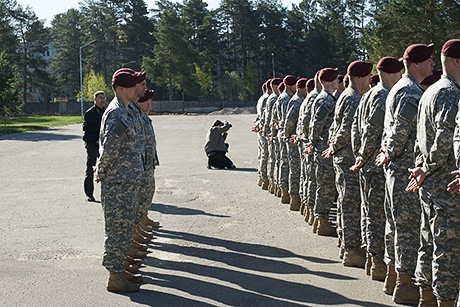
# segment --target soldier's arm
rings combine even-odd
[[[299,111],[298,107],[295,106],[297,105],[293,105],[289,110],[287,113],[286,117],[285,124],[284,132],[286,137],[290,137],[290,136],[295,134],[296,132],[296,128],[297,122],[299,115]]]
[[[358,155],[358,151],[360,147],[361,140],[360,133],[358,130],[358,123],[361,116],[362,108],[363,107],[358,107],[358,109],[355,113],[351,127],[351,143],[353,152],[356,158]]]
[[[441,93],[436,100],[438,107],[435,114],[435,134],[434,141],[430,148],[429,155],[423,160],[422,169],[428,176],[447,163],[448,158],[450,154],[454,132],[456,126],[455,119],[457,114],[458,108],[457,106],[458,98],[445,93]]]
[[[460,109],[457,113],[456,119],[456,123],[453,136],[453,145],[454,155],[457,167],[460,169],[460,116]]]
[[[310,134],[309,136],[310,142],[314,147],[321,139],[322,134],[324,127],[325,119],[329,113],[330,112],[330,108],[331,107],[326,104],[322,103],[322,101],[318,101],[318,107],[312,115],[312,118],[310,122],[309,129]]]
[[[348,101],[344,101],[344,105],[345,107],[342,114],[342,118],[340,122],[336,123],[338,125],[334,129],[334,134],[331,140],[331,144],[330,144],[333,149],[334,153],[347,145],[351,142],[351,126],[356,109],[356,105],[351,103]]]
[[[100,180],[104,180],[104,178],[116,159],[118,158],[120,146],[121,139],[122,139],[128,127],[117,117],[112,113],[107,116],[105,127],[103,131],[100,145],[100,156],[97,163],[96,168],[96,174]]]
[[[371,158],[376,158],[371,156],[375,151],[375,150],[380,148],[381,143],[382,139],[385,111],[385,103],[386,97],[378,97],[370,103],[369,108],[370,109],[369,116],[365,120],[362,128],[363,132],[361,136],[361,145],[359,150],[358,155],[362,157],[363,164],[365,163]]]

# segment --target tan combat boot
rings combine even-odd
[[[132,257],[133,258],[144,258],[146,257],[148,253],[144,251],[140,251],[131,247],[130,248],[128,252],[128,256]]]
[[[144,216],[143,220],[142,220],[144,224],[148,225],[152,227],[156,227],[160,226],[160,223],[157,221],[155,221],[151,220],[147,215],[145,216]]]
[[[141,275],[139,274],[134,274],[125,270],[124,272],[121,272],[121,275],[127,280],[134,283],[139,283],[143,280]]]
[[[131,246],[134,248],[141,251],[146,251],[148,250],[148,246],[144,244],[137,242],[133,240],[132,239]]]
[[[385,264],[382,259],[378,259],[374,257],[372,257],[371,275],[371,279],[373,280],[384,281],[386,276],[386,271],[387,269]]]
[[[358,248],[354,249],[348,249],[350,250],[345,249],[345,250],[342,262],[344,266],[355,267],[364,268],[366,260],[364,252],[361,248]]]
[[[303,216],[305,216],[306,213],[305,204],[301,199],[301,205],[299,209],[299,213]]]
[[[371,276],[371,272],[372,262],[371,257],[369,253],[366,253],[366,254],[365,271],[367,276]]]
[[[282,190],[279,185],[276,185],[276,191],[275,193],[277,197],[281,197],[282,195]]]
[[[438,307],[455,307],[455,300],[443,301],[439,301],[438,299]]]
[[[111,292],[134,292],[139,291],[140,287],[138,285],[127,280],[122,276],[122,272],[110,272],[110,276],[108,281],[107,290]]]
[[[140,243],[144,243],[145,244],[150,242],[151,241],[150,239],[143,236],[136,231],[134,231],[133,234],[133,240],[134,240]]]
[[[339,252],[339,258],[343,260],[345,252],[345,248],[342,246],[341,245]]]
[[[142,260],[134,258],[130,256],[127,256],[127,262],[131,264],[136,265],[138,267],[142,266],[143,263]]]
[[[151,232],[147,232],[149,231],[144,230],[140,227],[138,226],[136,230],[139,234],[149,239],[153,238],[154,234]]]
[[[337,236],[336,230],[335,229],[329,222],[329,217],[327,216],[320,218],[318,220],[317,234],[321,236]]]
[[[148,225],[141,221],[139,224],[139,228],[147,232],[153,232],[153,227]]]
[[[403,274],[397,273],[396,283],[395,288],[393,294],[393,301],[398,304],[418,304],[420,296],[418,287],[412,283],[412,274]]]
[[[290,202],[290,196],[288,190],[284,189],[282,189],[281,194],[282,192],[281,199],[281,203],[285,204],[289,204]]]
[[[268,190],[269,185],[269,181],[268,178],[264,178],[262,184],[261,188],[263,189],[261,190]]]
[[[396,283],[396,274],[394,265],[387,265],[387,270],[384,283],[383,289],[384,293],[389,294],[389,295],[393,294]]]
[[[310,211],[309,218],[307,222],[311,227],[314,224],[315,220],[314,209],[312,208],[310,208]]]
[[[290,210],[293,211],[299,211],[301,206],[301,200],[299,195],[295,195],[290,197]]]
[[[270,194],[274,194],[275,190],[275,186],[272,180],[269,180],[269,184],[268,191]]]
[[[434,306],[438,306],[437,301],[437,299],[434,294],[432,289],[428,290],[422,290],[420,287],[420,296],[419,303],[418,307],[425,307]]]
[[[340,237],[338,237],[337,241],[337,245],[336,245],[339,249],[342,245],[342,241]]]
[[[312,227],[313,233],[317,233],[317,231],[319,223],[319,219],[316,217],[314,217],[313,228]]]
[[[258,184],[258,186],[262,186],[263,179],[261,178],[263,177],[259,177]]]
[[[129,272],[132,273],[139,271],[139,270],[138,266],[137,266],[133,264],[129,264],[129,262],[126,262],[124,265],[124,269]]]

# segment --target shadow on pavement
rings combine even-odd
[[[257,172],[259,171],[255,168],[238,168],[238,167],[233,169],[229,168],[225,169],[221,169],[213,168],[213,170],[227,171],[244,172]]]
[[[152,203],[150,207],[151,212],[152,211],[157,212],[168,215],[203,215],[207,216],[224,218],[228,218],[231,216],[223,215],[219,215],[208,213],[205,212],[205,211],[175,206],[156,203]]]
[[[44,132],[28,132],[26,133],[18,133],[8,134],[0,136],[0,140],[7,140],[26,141],[30,141],[34,142],[41,141],[66,141],[76,139],[80,139],[83,137],[80,135],[58,134],[52,132],[48,133]],[[44,131],[52,131],[50,128]],[[82,146],[84,144],[82,140]]]
[[[220,251],[210,248],[197,247],[186,244],[180,245],[157,242],[153,249],[164,251],[172,254],[192,256],[215,262],[224,263],[230,267],[217,267],[212,264],[208,265],[187,261],[164,260],[155,258],[146,258],[144,263],[155,268],[154,272],[143,273],[144,279],[144,284],[151,284],[156,287],[155,291],[144,289],[137,293],[131,294],[125,294],[133,301],[151,306],[216,306],[198,300],[201,298],[230,306],[305,306],[309,303],[324,305],[347,305],[376,307],[385,305],[364,301],[353,300],[335,292],[305,283],[301,283],[280,279],[289,274],[300,274],[305,275],[305,280],[318,277],[339,280],[351,280],[355,278],[332,273],[311,271],[304,267],[299,265],[279,260],[280,256],[289,257],[298,257],[297,255],[286,250],[273,247],[218,239],[198,235],[169,231],[161,229],[157,231],[158,236],[178,239],[215,247],[225,247],[230,250],[238,250],[238,252]],[[180,296],[170,294],[170,288],[185,293]],[[279,278],[266,276],[266,272],[281,274]],[[257,251],[263,251],[265,256],[273,259],[261,258]],[[189,300],[183,297],[191,294]]]

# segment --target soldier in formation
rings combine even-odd
[[[342,83],[345,89],[339,89],[338,69],[326,68],[318,70],[313,82],[303,78],[298,79],[296,93],[288,88],[293,76],[289,75],[282,80],[287,89],[281,92],[272,80],[282,81],[278,78],[267,81],[273,87],[273,93],[268,96],[264,93],[261,99],[266,99],[263,121],[256,132],[267,141],[269,152],[265,158],[268,162],[268,190],[272,193],[281,190],[282,203],[290,203],[290,210],[299,210],[316,235],[338,236],[339,255],[344,265],[366,268],[366,273],[373,280],[383,281],[383,291],[391,296],[396,304],[417,304],[423,306],[454,307],[458,298],[460,279],[460,212],[458,205],[460,190],[460,115],[457,110],[460,97],[460,39],[452,39],[445,43],[441,51],[442,71],[435,71],[432,57],[434,45],[416,44],[408,46],[402,58],[382,57],[375,68],[377,74],[371,78],[373,63],[358,61],[351,62]],[[337,219],[331,219],[335,202],[337,206]],[[308,82],[315,85],[311,90],[306,89]],[[287,143],[287,164],[283,149]],[[275,168],[276,162],[279,158],[280,168]],[[286,164],[290,176],[285,174]]]

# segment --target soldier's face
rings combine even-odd
[[[146,85],[146,81],[145,80],[140,83],[136,84],[135,89],[136,87],[136,91],[138,98],[139,98],[143,96],[144,96],[145,90],[147,89]]]
[[[433,67],[436,65],[431,57],[429,59],[423,62],[419,63],[419,67],[420,73],[425,78],[432,75]]]

